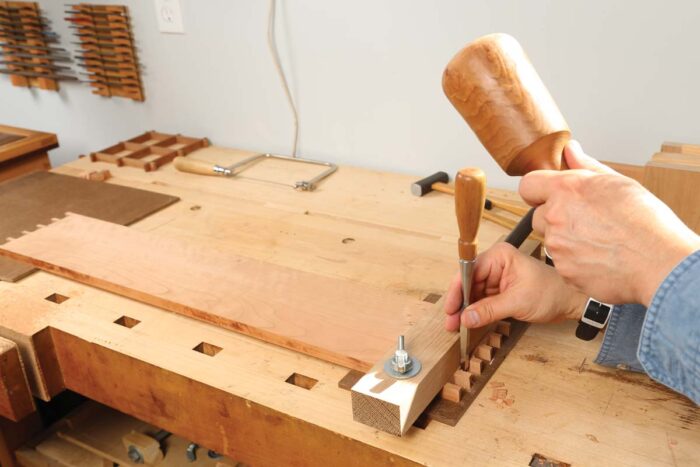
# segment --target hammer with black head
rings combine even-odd
[[[416,196],[421,197],[432,191],[437,191],[453,195],[456,193],[454,187],[448,184],[449,180],[449,176],[446,172],[440,171],[415,182],[411,186],[411,193]],[[491,200],[487,198],[485,201],[485,209],[489,211],[495,207],[502,209],[518,216],[523,216],[529,212],[527,208],[501,201]],[[485,212],[484,214],[487,219],[509,228],[513,228],[515,224],[508,219],[499,216],[494,219]]]

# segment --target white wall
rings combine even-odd
[[[584,148],[597,158],[644,164],[663,140],[700,141],[700,1],[529,0],[432,0],[280,0],[278,12],[278,42],[301,118],[300,155],[360,166],[419,174],[477,164],[485,169],[491,186],[513,187],[517,185],[497,168],[441,92],[441,72],[453,54],[470,40],[490,32],[508,32],[520,40]],[[0,75],[0,121],[4,123],[58,133],[61,147],[51,153],[54,165],[151,129],[209,137],[213,144],[280,153],[290,152],[292,133],[291,118],[266,47],[267,1],[258,0],[183,0],[185,36],[158,33],[153,2],[149,0],[123,0],[116,3],[129,5],[144,72],[146,103],[93,96],[86,85],[63,83],[59,93],[11,87],[8,77]],[[68,49],[71,36],[63,17],[64,1],[42,0],[42,6]]]

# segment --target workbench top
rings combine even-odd
[[[643,375],[593,365],[601,341],[585,342],[574,338],[574,323],[531,326],[491,379],[513,402],[509,405],[491,396],[493,386],[487,386],[455,428],[433,421],[423,429],[413,428],[401,439],[352,421],[350,392],[337,387],[348,369],[42,272],[35,273],[15,284],[0,282],[0,335],[18,343],[34,395],[47,399],[64,387],[252,465],[414,465],[528,465],[535,453],[575,465],[687,465],[697,462],[700,442],[697,406]],[[152,172],[80,159],[54,170],[72,176],[90,170],[109,169],[114,177],[107,182],[178,196],[181,201],[131,226],[138,229],[301,270],[357,282],[416,297],[443,293],[456,268],[457,231],[452,196],[435,192],[418,199],[410,194],[410,183],[417,177],[342,167],[313,192],[297,192],[287,185],[322,169],[267,159],[232,180],[181,173],[170,164]],[[227,165],[248,156],[250,152],[211,147],[194,152],[191,157]],[[479,235],[482,247],[494,243],[507,230],[485,221]],[[287,382],[296,373],[317,380],[310,390]],[[212,356],[192,350],[204,342],[223,349]],[[59,304],[44,299],[54,293],[69,298]],[[516,199],[514,193],[491,192],[503,198]]]

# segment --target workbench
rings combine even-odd
[[[528,465],[535,454],[574,465],[688,465],[696,462],[700,448],[699,411],[693,403],[640,374],[594,365],[601,339],[585,342],[574,338],[575,324],[531,325],[490,381],[506,391],[512,405],[494,398],[488,385],[454,428],[432,420],[425,428],[412,427],[404,438],[393,436],[352,421],[350,392],[337,386],[349,369],[46,273],[36,272],[16,283],[0,282],[0,335],[18,344],[33,395],[47,400],[66,388],[251,465]],[[418,199],[410,194],[410,184],[416,177],[343,166],[313,192],[298,192],[286,185],[319,168],[270,160],[255,166],[233,179],[179,173],[169,164],[151,172],[81,159],[53,170],[71,176],[92,170],[109,169],[113,176],[108,182],[178,196],[182,200],[134,224],[134,228],[281,265],[422,298],[442,294],[457,269],[455,205],[451,196],[435,192]],[[252,153],[210,146],[192,156],[228,166]],[[482,248],[496,242],[507,230],[485,221],[479,235]],[[202,342],[223,349],[214,355],[202,351]],[[292,383],[306,380],[299,375],[318,381],[309,389]],[[515,200],[515,194],[491,190],[492,194]]]
[[[55,134],[36,131],[3,125],[0,125],[0,181],[7,180],[31,172],[51,169],[51,165],[48,154],[49,150],[58,147],[58,140]]]

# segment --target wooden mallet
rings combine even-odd
[[[507,34],[491,34],[478,39],[460,51],[448,64],[443,75],[443,90],[450,101],[469,125],[492,157],[508,175],[523,175],[533,170],[544,169],[559,170],[566,167],[563,161],[563,149],[570,138],[570,130],[556,104],[518,42]],[[530,210],[505,240],[518,248],[532,230],[532,215],[535,210]]]

